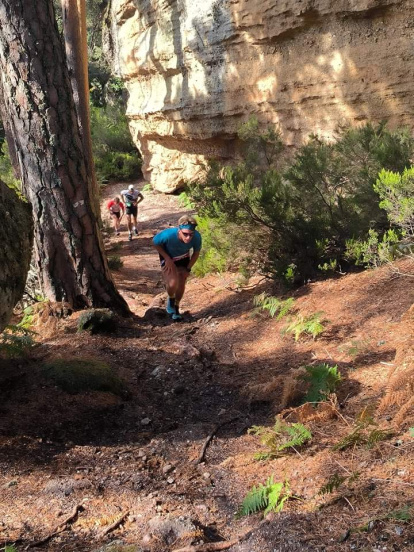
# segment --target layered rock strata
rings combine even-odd
[[[32,213],[30,205],[18,197],[17,193],[0,181],[0,284],[0,332],[4,329],[11,316],[13,308],[22,296],[30,263],[33,241],[33,226]]]
[[[199,0],[112,0],[110,9],[114,60],[117,72],[124,79],[129,93],[128,110],[131,131],[144,159],[144,177],[161,191],[171,191],[181,186],[183,182],[196,176],[208,159],[232,160],[237,154],[236,132],[241,123],[254,114],[261,123],[278,124],[287,144],[298,145],[312,132],[330,138],[339,123],[357,123],[387,119],[391,126],[413,125],[414,97],[414,37],[413,0]]]

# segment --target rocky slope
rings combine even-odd
[[[112,42],[116,69],[125,81],[129,92],[128,113],[133,136],[144,157],[144,176],[160,191],[172,191],[197,174],[205,161],[213,157],[228,161],[237,155],[236,131],[242,122],[254,114],[261,122],[278,123],[287,143],[295,146],[313,131],[329,138],[339,123],[389,120],[391,125],[413,125],[414,98],[411,91],[414,79],[413,21],[410,15],[414,0],[263,0],[259,2],[244,0],[111,0]]]

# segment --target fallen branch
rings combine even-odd
[[[101,538],[105,536],[114,530],[120,525],[122,524],[125,519],[129,514],[129,510],[128,510],[122,514],[110,525],[102,531],[99,535],[100,539]]]
[[[226,421],[224,421],[220,423],[215,426],[205,440],[202,449],[198,458],[194,463],[197,465],[203,462],[204,460],[205,454],[209,444],[213,438],[214,436],[221,427],[234,421],[238,419],[239,419],[240,415],[230,419]]]
[[[197,465],[204,461],[205,454],[208,446],[214,436],[218,430],[220,426],[221,425],[216,425],[207,437],[204,442],[202,449],[198,458],[195,462],[196,466]]]
[[[67,529],[67,525],[72,523],[76,519],[78,512],[83,511],[84,507],[82,504],[77,504],[74,508],[69,516],[56,527],[54,531],[53,531],[44,538],[29,544],[26,546],[25,550],[36,547],[40,546],[46,543],[51,539],[61,533]]]

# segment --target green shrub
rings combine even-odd
[[[264,515],[268,514],[271,511],[279,512],[283,510],[284,504],[290,495],[289,485],[287,481],[274,483],[273,476],[268,478],[265,484],[261,484],[257,487],[254,486],[248,493],[244,499],[237,513],[236,517],[240,517],[258,512],[264,510]]]
[[[268,451],[257,453],[254,459],[263,460],[273,458],[282,455],[290,449],[294,450],[302,446],[312,438],[311,432],[301,423],[290,423],[282,421],[280,418],[276,417],[275,423],[272,427],[258,426],[254,426],[247,431],[261,438],[261,444],[267,447]]]
[[[96,174],[99,181],[103,182],[116,180],[117,181],[127,181],[137,179],[141,173],[142,158],[138,157],[138,152],[131,153],[117,152],[106,152],[95,159]]]
[[[77,359],[58,359],[50,361],[43,366],[43,373],[45,377],[53,382],[64,391],[71,394],[75,394],[90,391],[101,391],[110,392],[114,394],[121,395],[124,391],[124,385],[122,381],[114,372],[109,365],[102,361],[94,359],[82,358]]]
[[[281,300],[276,297],[270,295],[265,292],[261,293],[263,294],[258,295],[253,298],[253,302],[254,306],[261,310],[268,312],[270,317],[274,318],[277,312],[277,320],[279,320],[288,314],[294,307],[295,300],[293,298],[289,298],[285,300]]]
[[[302,334],[305,334],[313,337],[313,340],[324,331],[324,326],[321,317],[324,313],[318,312],[311,315],[305,317],[301,314],[296,315],[290,323],[283,331],[285,333],[293,333],[296,342],[298,340]]]
[[[124,264],[122,259],[118,255],[114,255],[109,257],[108,258],[108,267],[112,270],[119,270],[123,265]]]
[[[256,266],[255,255],[251,256],[251,252],[246,248],[245,239],[245,228],[231,223],[225,225],[223,220],[217,218],[197,217],[197,228],[203,236],[203,247],[200,253],[200,256],[193,268],[193,273],[197,276],[201,277],[209,273],[221,273],[228,270],[240,268],[242,272],[247,258],[250,266]]]
[[[125,181],[135,179],[141,174],[141,167],[142,161],[132,140],[129,130],[128,125],[123,106],[117,104],[104,107],[91,107],[91,131],[95,164],[98,181],[121,180]]]
[[[392,224],[396,226],[402,230],[404,237],[414,237],[414,167],[410,167],[405,169],[402,174],[390,171],[384,170],[380,172],[373,189],[379,194],[381,200],[379,206],[386,211],[388,218]]]
[[[34,339],[35,332],[32,331],[26,327],[15,325],[8,325],[0,335],[0,353],[9,358],[15,358],[24,356],[35,344]]]
[[[328,143],[313,135],[308,142],[298,150],[289,165],[283,155],[283,146],[277,131],[260,132],[257,120],[253,119],[241,127],[239,134],[240,143],[244,146],[243,161],[234,166],[221,166],[213,162],[207,167],[205,177],[189,185],[188,192],[189,201],[195,205],[201,217],[220,221],[222,231],[234,224],[244,230],[244,249],[250,255],[255,254],[261,270],[292,285],[314,277],[318,272],[336,269],[345,259],[346,242],[350,240],[365,240],[370,229],[383,233],[389,226],[384,209],[380,208],[374,185],[381,169],[402,170],[409,165],[414,149],[414,141],[407,131],[390,132],[384,123],[375,126],[370,124],[356,128],[342,128],[338,130],[336,142]]]
[[[325,363],[320,364],[305,366],[306,374],[300,377],[309,385],[305,396],[303,400],[304,403],[309,402],[316,403],[327,399],[328,395],[334,392],[341,380],[341,375],[338,369],[337,365],[331,366]]]
[[[91,309],[83,312],[80,316],[78,322],[78,331],[89,331],[91,334],[113,332],[116,328],[116,323],[114,313],[108,309]]]

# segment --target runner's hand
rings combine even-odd
[[[171,259],[167,259],[169,260],[165,260],[165,264],[162,270],[168,274],[174,271],[175,266],[173,260]]]

